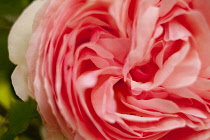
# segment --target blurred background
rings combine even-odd
[[[41,139],[40,133],[41,125],[41,120],[36,110],[36,103],[32,100],[26,101],[28,102],[23,102],[16,96],[11,83],[11,74],[15,67],[10,61],[8,56],[7,41],[9,32],[11,27],[21,13],[33,0],[0,0],[0,140],[13,140],[11,139],[19,140],[37,140]]]

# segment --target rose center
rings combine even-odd
[[[150,81],[154,78],[154,76],[158,69],[158,66],[152,61],[150,61],[150,62],[144,65],[134,67],[134,68],[130,70],[130,72],[132,79],[138,82],[142,82],[144,83]]]

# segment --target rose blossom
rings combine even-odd
[[[62,136],[68,139],[83,140],[187,140],[210,140],[210,134],[210,13],[210,0],[44,0],[37,0],[26,9],[12,28],[9,38],[9,44],[10,58],[17,66],[12,76],[14,88],[21,99],[26,100],[30,96],[34,98],[38,104],[38,109],[49,134],[47,139],[63,139]]]

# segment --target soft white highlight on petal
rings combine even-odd
[[[40,8],[43,4],[45,0],[39,0],[35,1],[27,8],[26,9],[18,19],[11,29],[8,40],[9,55],[10,59],[13,63],[18,65],[12,75],[12,82],[16,93],[23,101],[27,100],[29,95],[31,95],[28,86],[27,73],[28,71],[25,57],[32,31],[32,26],[35,15]]]
[[[23,100],[26,101],[28,99],[28,95],[31,95],[27,85],[27,68],[23,65],[24,66],[18,65],[15,69],[12,75],[12,83],[14,86],[15,91],[18,96]]]
[[[10,32],[8,40],[9,54],[10,59],[13,63],[18,64],[22,64],[25,60],[25,56],[28,46],[29,40],[31,36],[32,30],[32,26],[35,15],[40,8],[44,3],[46,1],[42,0],[38,0],[36,1],[35,1],[27,8],[25,10],[21,15],[13,26]]]

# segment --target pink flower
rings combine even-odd
[[[13,83],[17,93],[23,100],[27,99],[29,91],[38,104],[38,109],[50,135],[62,135],[69,139],[82,140],[196,140],[210,140],[210,21],[210,0],[84,0],[37,0],[22,15],[12,29],[9,40],[10,59],[18,65],[13,75]],[[31,27],[33,21],[33,30]]]

